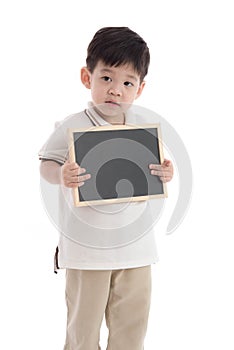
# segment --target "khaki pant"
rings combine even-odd
[[[151,287],[151,265],[146,267],[134,268],[122,270],[83,270],[67,269],[66,274],[66,298],[68,314],[67,315],[67,325],[66,344],[63,350],[101,350],[99,343],[99,338],[100,330],[104,314],[106,318],[106,323],[109,330],[108,345],[106,350],[143,350],[144,346],[144,340],[146,332],[150,305]]]

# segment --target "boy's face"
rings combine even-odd
[[[99,61],[94,70],[91,74],[86,67],[81,69],[81,79],[84,85],[91,90],[92,99],[94,104],[104,116],[108,116],[110,120],[113,117],[119,117],[123,115],[124,111],[130,107],[134,100],[140,96],[144,88],[145,82],[140,82],[140,78],[133,68],[131,64],[118,66],[119,67],[107,66],[101,61]]]

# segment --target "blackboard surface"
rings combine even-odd
[[[163,160],[159,125],[146,124],[141,126],[130,126],[125,125],[117,126],[109,126],[95,127],[91,129],[70,129],[71,144],[70,153],[70,160],[76,162],[82,167],[86,169],[87,173],[91,173],[91,178],[82,186],[74,190],[75,205],[104,204],[121,201],[122,202],[132,200],[134,201],[147,199],[151,197],[166,197],[166,187],[157,176],[151,175],[148,167],[150,163],[161,164]]]

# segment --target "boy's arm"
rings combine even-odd
[[[43,178],[47,181],[52,184],[61,184],[65,186],[70,188],[77,187],[84,185],[85,181],[92,176],[89,174],[83,175],[86,171],[85,169],[80,167],[77,163],[72,163],[67,161],[62,165],[54,161],[50,160],[42,160],[40,166],[40,173]]]
[[[53,184],[61,184],[61,171],[62,165],[54,161],[48,160],[42,160],[40,166],[40,173],[42,177],[50,183]]]

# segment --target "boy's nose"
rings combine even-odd
[[[121,96],[122,95],[121,91],[118,87],[114,86],[113,86],[108,90],[110,91],[108,91],[110,95],[115,96]]]

